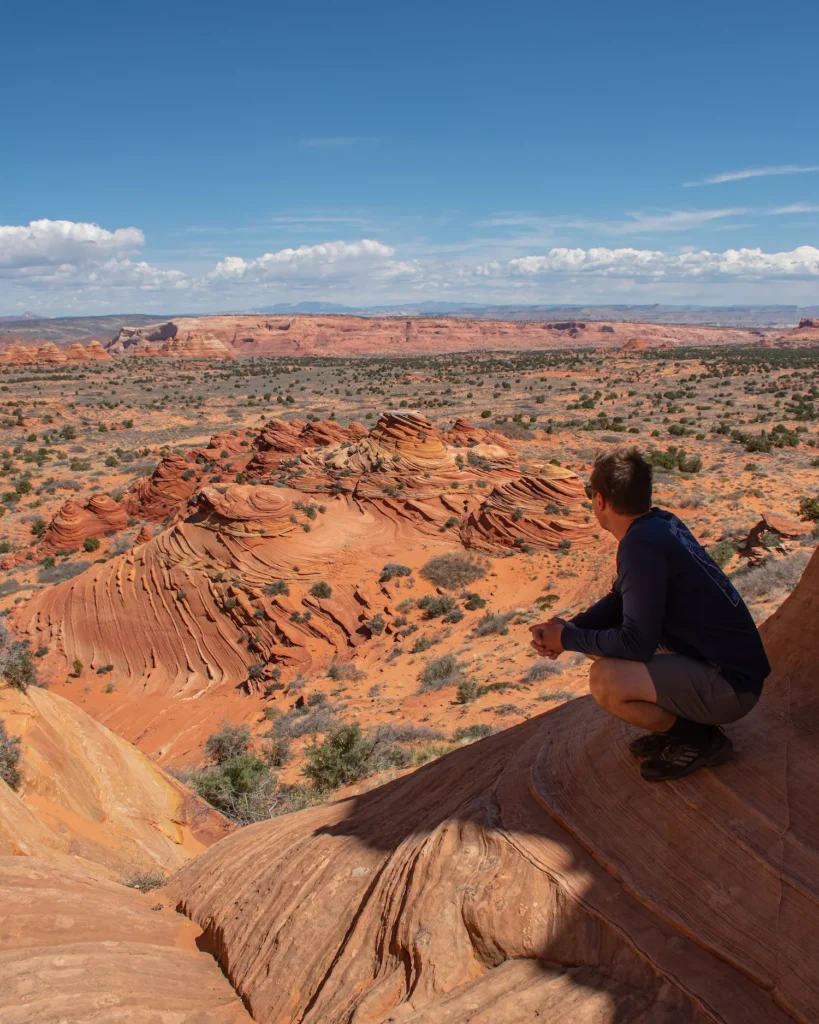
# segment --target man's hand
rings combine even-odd
[[[568,624],[566,619],[555,617],[546,622],[531,626],[532,640],[531,645],[539,655],[554,660],[564,651],[562,643],[562,629]]]

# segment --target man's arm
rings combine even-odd
[[[570,618],[569,623],[582,629],[597,630],[612,628],[618,626],[622,623],[623,608],[621,594],[615,586],[611,591],[584,611]]]
[[[622,618],[619,624],[608,628],[589,627],[574,620],[563,628],[561,639],[564,649],[602,657],[613,657],[644,662],[650,660],[659,645],[667,598],[668,568],[664,554],[643,543],[622,546],[619,555],[619,586],[622,603]],[[598,609],[596,604],[590,611]]]

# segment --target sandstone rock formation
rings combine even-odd
[[[188,500],[197,488],[199,481],[196,465],[181,455],[171,454],[162,459],[150,477],[138,479],[125,499],[125,509],[131,516],[148,519],[155,522],[161,522],[170,517],[174,517],[185,508]]]
[[[744,554],[767,551],[773,540],[777,545],[783,540],[795,540],[810,533],[812,528],[810,523],[802,522],[768,511],[764,511],[760,520],[750,531],[742,549]]]
[[[151,909],[157,899],[91,875],[72,865],[55,866],[30,858],[1,856],[0,861],[0,1020],[6,1024],[62,1024],[98,1021],[107,1024],[251,1024],[251,1019],[211,956],[196,949],[198,930],[172,911]]]
[[[626,746],[633,731],[584,697],[459,751],[364,795],[241,829],[186,867],[171,888],[181,908],[202,926],[223,967],[257,1024],[299,1020],[307,1024],[440,1024],[535,1024],[540,1021],[675,1024],[811,1024],[819,1018],[817,858],[819,827],[815,806],[819,714],[814,673],[819,612],[819,554],[815,554],[798,587],[762,630],[774,667],[759,708],[729,730],[737,749],[736,761],[673,784],[644,784]]]
[[[593,531],[598,530],[598,525],[584,505],[586,501],[585,487],[577,474],[568,469],[546,465],[538,476],[524,476],[495,487],[484,502],[467,517],[461,528],[461,537],[465,546],[488,551],[494,551],[526,545],[554,550],[560,546],[590,540]]]
[[[449,445],[459,448],[473,446],[478,444],[495,445],[502,448],[508,445],[508,439],[499,432],[475,426],[464,418],[458,417],[452,427],[445,433],[444,437]]]
[[[18,612],[34,647],[49,646],[51,672],[61,675],[78,659],[91,671],[113,664],[117,697],[96,713],[117,732],[162,758],[199,758],[201,742],[247,691],[261,690],[275,669],[286,679],[350,657],[352,651],[371,637],[366,621],[387,609],[389,598],[376,585],[360,581],[362,557],[389,558],[395,549],[396,530],[387,518],[363,511],[343,497],[329,499],[324,514],[307,504],[303,493],[284,488],[235,484],[224,488],[210,487],[198,492],[188,519],[126,553],[94,565],[77,577],[39,592]],[[317,598],[309,592],[315,582],[329,578],[333,581],[331,598]],[[262,676],[250,676],[252,665],[265,666]]]
[[[178,325],[171,320],[163,323],[151,324],[140,327],[122,327],[117,335],[112,341],[111,346],[127,352],[143,343],[160,343],[175,338],[178,332]]]
[[[175,779],[165,773],[135,747],[107,729],[74,704],[46,690],[31,686],[25,694],[5,686],[0,687],[0,714],[10,735],[22,737],[22,785],[15,793],[0,779],[0,856],[35,857],[63,866],[71,862],[116,879],[140,870],[173,870],[223,836],[228,826],[224,818]]]
[[[51,342],[46,342],[42,346],[11,344],[0,353],[0,363],[23,364],[57,364],[87,361],[110,361],[111,357],[97,341],[91,340],[85,348],[79,341],[61,349]]]
[[[220,340],[212,335],[205,334],[170,338],[165,341],[158,353],[163,356],[187,359],[228,360],[235,360],[236,354]]]
[[[128,521],[128,514],[122,505],[106,494],[99,494],[91,497],[85,505],[73,498],[65,502],[42,536],[41,547],[46,553],[72,550],[80,547],[87,538],[94,537],[100,538],[107,532],[125,529]]]

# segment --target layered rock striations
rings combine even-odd
[[[819,826],[814,799],[819,776],[819,709],[814,676],[819,615],[819,554],[815,554],[799,586],[762,630],[774,669],[758,709],[728,730],[736,746],[736,761],[673,784],[645,784],[626,746],[634,731],[584,697],[452,754],[362,796],[250,826],[221,841],[179,875],[171,890],[183,911],[202,926],[232,984],[258,1024],[298,1020],[308,1024],[378,1024],[390,1020],[406,1024],[533,1024],[543,1021],[674,1024],[812,1024],[819,1016],[819,981],[813,968],[819,953]]]
[[[128,522],[128,515],[122,504],[105,494],[92,496],[85,505],[74,499],[70,499],[64,503],[42,536],[41,547],[46,553],[75,550],[80,547],[86,539],[92,537],[101,538],[104,534],[125,529]]]
[[[7,687],[0,688],[0,714],[9,735],[21,737],[22,783],[16,792],[0,780],[0,856],[35,857],[56,864],[79,863],[91,872],[119,879],[130,873],[148,870],[171,871],[216,841],[228,827],[224,818],[134,747],[67,700],[38,687],[30,687],[26,693]]]
[[[148,519],[154,522],[162,522],[169,518],[173,518],[182,511],[199,484],[200,477],[196,465],[183,456],[175,454],[171,454],[162,459],[151,476],[138,479],[125,499],[125,510],[133,517]]]
[[[54,865],[31,858],[0,856],[0,1020],[9,1024],[57,1024],[98,1021],[138,1024],[252,1024],[249,1016],[212,957],[196,948],[198,929],[156,903],[157,894],[144,895],[115,882],[91,876],[76,865]]]
[[[486,500],[465,519],[459,532],[465,546],[492,552],[527,546],[551,550],[589,541],[598,527],[588,509],[584,485],[578,476],[570,470],[548,465],[543,468],[538,476],[525,475],[494,487]]]
[[[84,347],[79,341],[61,349],[51,342],[47,342],[40,346],[15,344],[8,345],[0,354],[0,364],[35,364],[44,365],[91,361],[110,361],[112,357],[103,348],[98,341],[92,340]]]
[[[369,619],[388,610],[389,598],[379,587],[361,582],[362,558],[383,555],[385,562],[395,548],[395,532],[388,520],[363,511],[340,496],[319,510],[299,492],[277,487],[233,485],[198,491],[186,521],[60,585],[39,592],[18,613],[34,647],[48,646],[51,671],[59,674],[79,659],[90,671],[111,664],[117,687],[116,699],[95,711],[106,723],[147,750],[165,758],[198,757],[203,736],[213,731],[235,703],[240,718],[249,712],[241,696],[263,690],[274,677],[286,679],[349,658],[356,647],[370,639]],[[333,580],[326,597],[310,593],[314,583]]]

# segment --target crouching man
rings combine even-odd
[[[618,539],[617,576],[611,593],[567,622],[559,617],[532,627],[534,649],[552,660],[565,651],[578,651],[594,659],[590,669],[590,691],[598,703],[609,713],[649,732],[632,741],[631,752],[642,760],[641,775],[648,781],[677,780],[701,767],[721,765],[732,755],[732,743],[719,727],[748,715],[757,702],[770,668],[756,624],[736,589],[676,515],[652,506],[652,468],[635,447],[623,447],[597,455],[587,491],[600,526]]]

